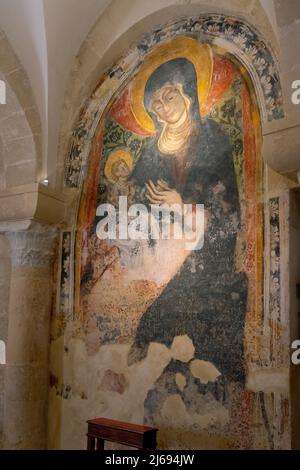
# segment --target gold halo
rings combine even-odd
[[[121,149],[111,152],[107,159],[104,170],[104,174],[107,179],[111,182],[115,183],[115,181],[114,177],[112,173],[112,168],[114,164],[115,163],[120,160],[124,160],[127,165],[130,171],[131,172],[133,168],[133,159],[131,155],[128,151]]]
[[[150,116],[144,106],[144,97],[145,87],[148,79],[157,68],[162,64],[170,60],[178,58],[185,58],[194,64],[197,76],[197,85],[199,106],[204,102],[207,97],[211,83],[213,64],[211,49],[209,45],[200,43],[195,39],[188,37],[180,36],[158,46],[146,56],[138,73],[132,82],[131,93],[131,103],[132,111],[139,125],[150,133],[155,133],[155,126]]]

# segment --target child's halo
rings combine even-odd
[[[116,182],[113,173],[113,167],[116,162],[123,160],[126,164],[128,167],[130,172],[132,171],[133,167],[133,159],[129,151],[124,149],[119,149],[110,153],[107,159],[104,170],[104,174],[108,181],[114,183]]]

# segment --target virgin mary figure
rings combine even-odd
[[[203,248],[189,253],[178,272],[170,281],[160,295],[144,313],[140,321],[134,342],[129,353],[128,362],[131,364],[144,358],[150,342],[158,342],[170,347],[175,336],[186,335],[194,342],[195,357],[212,363],[226,380],[244,382],[244,352],[243,347],[244,325],[247,297],[247,274],[235,270],[235,251],[237,234],[240,224],[239,194],[229,138],[217,123],[208,118],[200,119],[197,86],[197,73],[192,62],[184,58],[174,58],[157,67],[146,83],[144,97],[144,107],[155,124],[156,132],[136,164],[131,177],[148,203],[157,205],[168,204],[204,204],[207,220]]]

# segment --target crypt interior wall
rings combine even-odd
[[[66,184],[72,187],[81,186],[80,203],[72,224],[62,232],[57,295],[52,323],[48,442],[50,448],[83,448],[85,444],[85,421],[99,415],[128,421],[152,423],[159,427],[159,448],[288,448],[290,435],[288,378],[288,359],[279,346],[287,344],[288,326],[283,290],[278,289],[279,264],[285,270],[285,259],[280,250],[286,226],[280,212],[290,204],[286,192],[274,193],[261,160],[260,114],[250,78],[243,66],[224,49],[204,39],[196,27],[173,38],[169,28],[162,29],[154,42],[141,42],[137,47],[146,57],[104,103],[100,121],[93,123],[97,112],[82,115],[76,128],[66,169]],[[99,240],[96,231],[100,219],[96,214],[97,205],[109,202],[117,206],[119,196],[127,196],[129,203],[148,203],[146,185],[149,178],[156,185],[152,198],[166,185],[176,199],[188,203],[204,203],[209,214],[203,250],[187,252],[180,241],[159,240],[152,246],[142,241],[136,242]],[[184,125],[175,145],[170,122],[173,116],[161,115],[161,108],[155,108],[155,99],[169,99],[184,110]],[[104,90],[115,87],[122,70],[116,66],[102,86]],[[82,172],[78,162],[83,151],[85,136],[90,142]],[[280,106],[275,93],[268,114],[280,115]],[[97,102],[102,92],[98,89],[89,103]],[[88,128],[95,129],[91,140]]]
[[[0,238],[0,297],[1,301],[0,306],[0,340],[4,342],[5,346],[7,346],[8,327],[8,310],[10,286],[10,275],[11,265],[9,243],[2,235]],[[0,449],[3,444],[4,409],[4,393],[5,371],[5,363],[0,363]]]

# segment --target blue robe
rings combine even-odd
[[[204,247],[200,250],[191,252],[179,270],[160,295],[144,313],[139,324],[134,343],[129,353],[128,362],[131,364],[144,358],[150,342],[158,342],[170,347],[175,336],[187,334],[195,346],[195,357],[213,363],[225,378],[230,381],[244,382],[244,350],[243,345],[245,316],[247,299],[247,275],[242,272],[236,272],[234,259],[237,233],[240,223],[239,195],[232,155],[232,150],[228,137],[215,122],[207,119],[202,122],[195,122],[188,144],[180,157],[185,163],[182,169],[177,163],[178,159],[160,154],[156,137],[151,141],[136,164],[132,177],[136,184],[142,189],[150,178],[154,183],[159,179],[163,179],[181,194],[183,202],[203,204],[210,215],[208,228],[204,238]]]

